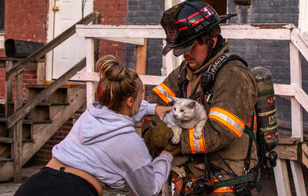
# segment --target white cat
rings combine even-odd
[[[172,143],[176,144],[180,142],[180,137],[183,128],[185,129],[189,129],[194,128],[194,136],[197,140],[201,137],[203,128],[204,128],[207,119],[207,115],[205,110],[203,106],[197,102],[193,100],[184,98],[181,98],[171,97],[174,102],[172,109],[170,112],[168,112],[164,118],[164,121],[167,125],[173,131],[174,135],[172,139]]]

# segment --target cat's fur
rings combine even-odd
[[[203,128],[204,128],[207,119],[207,115],[205,110],[203,106],[197,102],[193,100],[184,98],[181,98],[171,97],[174,102],[173,106],[171,111],[167,113],[164,119],[164,121],[167,125],[173,131],[174,135],[172,139],[172,143],[176,144],[180,142],[180,137],[183,128],[185,129],[189,129],[194,128],[194,136],[197,140],[201,137]]]

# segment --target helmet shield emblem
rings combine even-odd
[[[163,27],[165,31],[167,38],[166,37],[167,41],[167,42],[175,44],[179,34],[178,33],[177,27],[175,25],[174,21],[169,19],[168,16],[164,16],[163,20],[162,20],[161,24]]]

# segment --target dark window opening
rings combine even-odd
[[[4,14],[5,8],[4,10],[5,0],[0,0],[0,32],[3,31],[4,31]]]
[[[204,2],[206,2],[212,6],[216,11],[218,14],[219,15],[225,15],[227,11],[226,12],[227,8],[227,0],[207,0]],[[225,23],[225,22],[226,21],[222,22]]]

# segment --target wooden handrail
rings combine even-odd
[[[48,43],[44,46],[33,53],[26,58],[17,62],[12,68],[6,71],[6,81],[10,80],[11,79],[19,73],[23,71],[28,65],[28,63],[37,61],[47,53],[52,50],[57,46],[74,34],[76,33],[76,28],[74,27],[78,24],[87,24],[91,22],[96,23],[98,23],[97,19],[99,18],[99,13],[97,12],[92,12],[84,18],[79,21],[66,30]]]
[[[7,125],[6,123],[7,128],[11,128],[14,124],[26,116],[37,104],[41,102],[54,92],[72,77],[79,71],[85,67],[86,63],[86,58],[83,58],[83,59],[70,69],[53,83],[34,97],[31,101],[26,104],[7,119]]]

